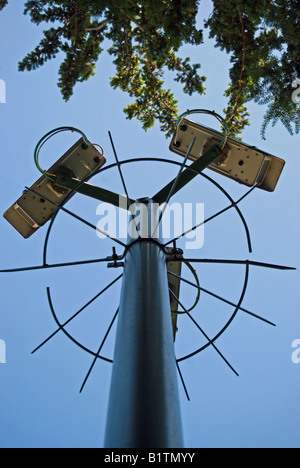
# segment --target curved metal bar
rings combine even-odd
[[[200,175],[212,183],[228,198],[232,205],[236,210],[238,214],[241,219],[244,226],[247,238],[249,252],[252,253],[252,246],[250,234],[248,226],[245,219],[240,210],[238,206],[235,206],[235,202],[225,189],[213,179],[207,175],[202,172],[192,169],[187,165],[185,165],[186,168],[190,168],[190,170]],[[178,166],[182,166],[182,163],[162,158],[155,158],[152,157],[148,158],[136,158],[124,160],[119,162],[120,165],[133,163],[140,162],[159,162],[176,165]],[[115,163],[110,165],[103,167],[98,171],[93,175],[95,176],[105,171],[117,166],[117,163]]]
[[[124,274],[122,274],[114,280],[103,289],[95,296],[90,300],[74,314],[60,327],[54,332],[37,347],[32,351],[32,355],[33,354],[37,351],[43,346],[51,339],[60,331],[65,327],[72,321],[88,307],[95,301],[111,287],[120,280],[123,275]]]
[[[68,338],[75,344],[83,350],[87,352],[93,356],[110,363],[114,363],[113,362],[112,360],[105,357],[101,356],[87,348],[80,343],[72,336],[67,332],[59,321],[55,312],[51,297],[50,290],[49,286],[47,289],[47,293],[48,301],[53,317],[55,321],[59,327]]]
[[[47,266],[47,253],[49,240],[53,225],[55,221],[57,214],[58,216],[59,211],[57,211],[52,218],[46,234],[43,251],[43,265],[46,266]]]
[[[235,208],[244,226],[247,238],[248,246],[249,253],[252,253],[252,246],[249,228],[243,215],[236,203],[224,188],[213,179],[206,174],[202,173],[198,174],[200,175],[208,180],[218,187],[231,202],[233,207]],[[246,195],[250,194],[252,191],[251,189]],[[245,195],[244,197],[241,198],[245,198]]]
[[[169,241],[165,244],[165,247],[178,240],[186,235],[211,221],[219,216],[224,213],[228,211],[233,207],[237,207],[240,202],[244,199],[253,191],[256,186],[251,188],[247,193],[243,195],[240,199],[221,210],[216,213],[190,229],[186,231],[179,236]],[[250,235],[248,229],[248,227],[246,224],[246,232],[248,231],[247,238],[248,236],[248,246],[250,246],[250,250],[249,248],[250,254],[251,252],[252,247],[251,246],[251,242]]]
[[[182,163],[162,158],[134,158],[114,163],[103,167],[93,175],[93,177],[113,168],[122,166],[124,164],[128,164],[140,162],[159,162],[181,166],[182,166]],[[251,240],[249,230],[246,222],[241,212],[229,194],[214,180],[202,172],[194,171],[212,183],[228,198],[239,215],[243,223],[247,238],[249,251],[252,252]],[[54,224],[56,217],[56,215],[51,221],[46,237],[44,249],[44,262],[46,263],[47,252],[50,233]],[[62,330],[66,336],[70,338],[75,344],[95,357],[97,357],[97,354],[82,345],[70,335],[63,327]],[[50,289],[47,289],[48,299],[52,314],[59,327],[62,327],[55,313],[51,299],[50,293]],[[221,333],[216,336],[212,341],[213,342],[226,330],[234,318],[240,308],[238,306],[237,309],[233,315],[232,318],[224,328]],[[98,358],[103,359],[108,362],[113,362],[112,360],[98,356]],[[191,356],[186,356],[176,361],[178,362]],[[241,305],[245,292],[243,293],[239,305]],[[201,349],[191,354],[193,355],[199,353]],[[246,266],[246,272],[249,268],[249,265]],[[126,252],[127,247],[125,247],[124,256]],[[82,185],[85,181],[84,179],[81,183]]]
[[[196,282],[198,291],[198,294],[194,304],[188,311],[189,312],[190,312],[194,309],[195,309],[200,300],[201,293],[201,289],[199,279],[195,269],[187,262],[183,262],[188,268],[192,274]],[[170,273],[172,276],[172,272],[170,271],[167,272]],[[173,274],[176,276],[178,275]]]
[[[120,166],[124,164],[130,164],[138,162],[158,162],[182,166],[182,163],[174,161],[169,160],[164,158],[152,158],[133,158],[122,161],[117,162],[103,167],[92,176],[94,177],[97,175],[101,174],[107,170]],[[241,212],[240,211],[231,197],[218,183],[204,173],[193,170],[200,175],[208,180],[212,183],[230,200],[232,205],[230,206],[235,207],[242,221],[245,228],[248,243],[248,247],[250,254],[252,251],[251,240],[249,230],[245,220]],[[49,226],[45,241],[44,250],[43,254],[44,264],[46,264],[47,258],[47,253],[49,238],[54,223],[57,215],[60,212],[58,211],[52,219]],[[80,187],[80,185],[86,182],[90,177],[88,176],[87,178],[82,180],[80,184],[76,188]],[[77,190],[75,188],[70,192],[69,197]],[[190,167],[188,166],[185,165],[185,167]]]
[[[45,239],[43,253],[43,264],[46,265],[47,263],[47,254],[48,244],[53,225],[58,214],[60,210],[58,210],[53,216],[50,222]],[[72,189],[70,191],[66,197],[64,201],[64,203],[68,203],[67,202],[80,187],[88,180],[89,180],[90,176],[89,175],[81,181]]]
[[[79,216],[67,209],[63,206],[58,204],[50,199],[44,195],[41,194],[37,191],[31,188],[25,187],[27,191],[28,190],[36,194],[37,195],[42,197],[55,206],[59,210],[61,210],[76,219],[82,222],[82,223],[106,236],[108,238],[126,248],[126,244],[125,244],[117,239],[112,237],[104,231],[101,230],[95,226],[91,223]]]
[[[43,255],[43,264],[46,265],[47,263],[47,256],[48,244],[53,225],[58,214],[60,210],[58,210],[54,215],[51,220],[46,235],[44,244]],[[78,188],[80,188],[89,178],[89,176],[85,178],[72,189],[70,191],[65,200],[65,203],[71,198]]]
[[[237,306],[234,312],[227,323],[219,333],[205,345],[193,352],[185,356],[178,359],[177,361],[180,362],[187,359],[192,357],[201,352],[207,348],[213,343],[221,337],[230,325],[236,316],[241,306],[244,299],[248,284],[249,274],[249,266],[247,263],[246,266],[245,277],[243,289]]]

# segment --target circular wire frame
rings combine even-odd
[[[244,282],[239,301],[233,313],[223,328],[211,339],[204,345],[195,351],[176,359],[177,363],[193,357],[203,351],[210,346],[222,336],[231,324],[241,308],[247,290],[249,275],[249,264],[246,264]],[[252,253],[252,247],[249,229],[245,219],[237,204],[223,187],[210,177],[202,172],[191,168],[185,164],[184,167],[203,177],[210,182],[223,193],[225,197],[229,200],[231,204],[227,209],[234,208],[239,216],[243,225],[246,235],[249,253]],[[47,295],[50,309],[54,319],[62,332],[75,344],[83,350],[98,359],[111,363],[113,363],[113,360],[97,353],[78,342],[72,335],[65,330],[64,326],[60,323],[54,308],[49,288],[47,288]],[[134,158],[121,161],[103,167],[93,175],[93,177],[116,167],[128,164],[143,162],[157,162],[170,164],[180,166],[182,166],[182,163],[162,158],[147,158]],[[43,252],[43,265],[47,266],[48,249],[50,237],[54,223],[60,210],[58,210],[50,221],[50,224],[46,234]],[[68,197],[71,197],[80,186],[86,182],[88,178],[83,180],[69,193]],[[123,255],[125,256],[126,249]]]
[[[182,262],[182,263],[187,266],[189,270],[192,274],[196,282],[195,286],[199,289],[198,290],[194,303],[189,309],[181,311],[175,312],[173,313],[176,315],[184,315],[190,312],[195,309],[198,304],[200,300],[201,294],[201,289],[199,279],[197,274],[193,267],[191,266],[189,262],[185,261]]]

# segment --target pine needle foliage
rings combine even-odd
[[[128,119],[138,118],[146,131],[158,121],[162,131],[168,136],[173,132],[178,110],[174,92],[165,86],[165,73],[173,72],[174,81],[181,84],[185,94],[200,96],[204,94],[206,77],[200,73],[201,65],[200,61],[204,27],[209,30],[209,37],[215,41],[215,46],[230,56],[230,82],[225,92],[228,104],[224,111],[231,135],[238,138],[246,126],[250,124],[247,103],[252,101],[267,106],[261,132],[263,139],[270,122],[273,126],[280,121],[291,134],[299,132],[300,122],[299,105],[292,101],[292,82],[300,77],[300,0],[213,0],[212,14],[203,23],[203,30],[198,28],[200,0],[30,0],[25,2],[24,14],[29,15],[32,22],[38,25],[46,23],[48,27],[36,48],[19,63],[19,71],[32,71],[44,65],[59,54],[63,52],[63,59],[59,69],[58,85],[65,102],[70,99],[77,84],[88,80],[93,76],[98,64],[101,73],[101,53],[105,50],[111,55],[115,68],[115,74],[110,80],[111,86],[128,94],[129,102],[124,111]],[[194,46],[199,52],[199,63],[192,63],[190,57],[182,57],[182,47],[186,44]],[[0,11],[8,4],[8,0],[0,0]]]

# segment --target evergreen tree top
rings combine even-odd
[[[185,43],[197,48],[200,59],[203,40],[203,29],[198,28],[197,23],[200,0],[30,0],[25,2],[25,11],[35,24],[47,23],[48,27],[38,46],[19,63],[19,71],[36,69],[55,57],[61,51],[65,56],[60,68],[58,85],[65,102],[70,99],[76,84],[87,80],[95,74],[95,68],[102,51],[106,46],[116,68],[115,76],[111,78],[111,86],[127,93],[133,100],[124,110],[128,119],[138,118],[146,131],[157,121],[168,137],[173,131],[178,111],[174,93],[169,89],[165,89],[164,77],[167,70],[173,72],[175,81],[181,83],[186,94],[204,94],[206,77],[200,74],[201,63],[191,63],[190,58],[182,58],[178,52]],[[214,0],[212,13],[202,26],[208,29],[210,38],[214,39],[217,47],[230,55],[230,84],[224,95],[228,98],[228,106],[224,111],[231,135],[237,137],[250,122],[246,104],[251,101],[268,105],[262,129],[262,138],[269,123],[282,122],[290,133],[299,132],[300,119],[299,104],[292,99],[292,83],[300,77],[300,0]],[[0,0],[0,11],[8,4],[8,0]]]

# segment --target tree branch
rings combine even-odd
[[[88,28],[84,30],[86,31],[99,31],[103,29],[109,22],[109,20],[102,22],[98,27],[94,28]]]
[[[239,17],[241,25],[241,29],[243,44],[242,63],[240,78],[238,82],[240,90],[242,87],[242,80],[244,71],[246,54],[246,41],[244,23],[243,18],[241,13],[239,10]]]

